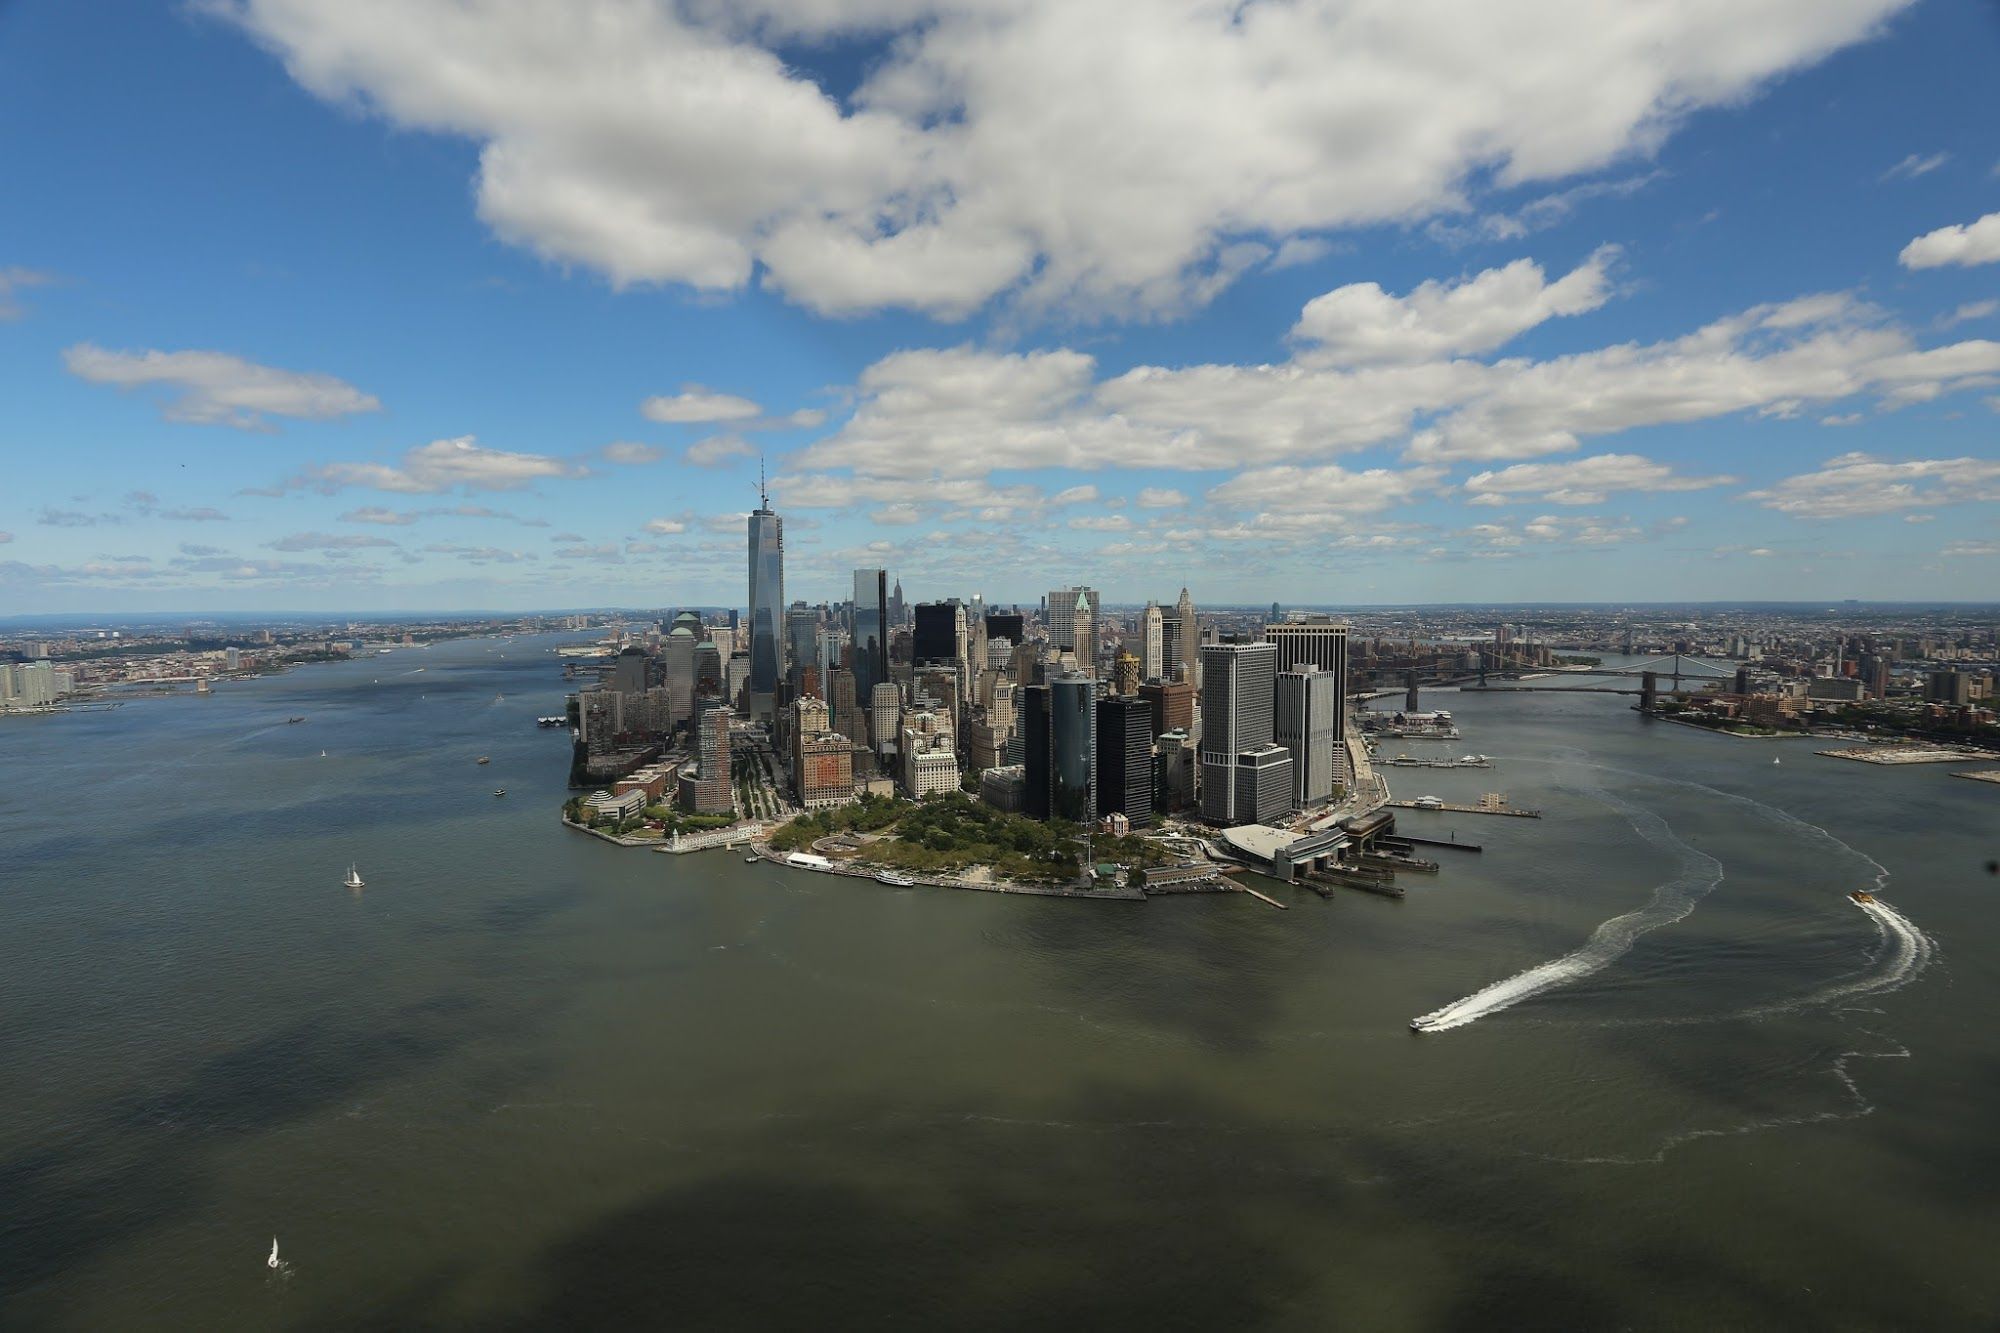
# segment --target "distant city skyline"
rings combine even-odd
[[[745,603],[742,541],[766,456],[771,509],[785,522],[786,597],[837,602],[861,567],[900,575],[911,601],[979,593],[1004,606],[1081,585],[1122,606],[1192,588],[1204,606],[1977,600],[2000,579],[2000,139],[1983,89],[2000,57],[2000,27],[1982,7],[1880,0],[1730,12],[1666,7],[1647,25],[1508,23],[1475,6],[1454,29],[1393,13],[1367,34],[1327,16],[1287,29],[1267,4],[1228,24],[1173,6],[1063,28],[1051,2],[1022,0],[981,37],[952,5],[741,24],[620,0],[581,0],[561,11],[411,2],[391,24],[364,7],[226,0],[119,12],[47,3],[0,8],[0,117],[29,129],[0,141],[1,614],[494,610]],[[752,111],[716,127],[660,93],[704,78],[703,98]],[[615,127],[573,94],[582,83],[632,116]]]

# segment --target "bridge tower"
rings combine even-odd
[[[1405,712],[1414,713],[1420,710],[1418,675],[1418,669],[1413,666],[1408,670]]]
[[[1655,710],[1657,699],[1657,687],[1658,673],[1646,670],[1642,675],[1641,712],[1651,713]]]

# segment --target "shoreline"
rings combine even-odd
[[[917,886],[1040,897],[1056,897],[1088,900],[1145,902],[1152,896],[1142,886],[1087,890],[1068,886],[995,879],[979,881],[956,876],[909,874]],[[706,851],[735,851],[747,845],[760,862],[788,870],[874,881],[879,867],[864,868],[835,865],[826,868],[794,865],[781,853],[753,837],[748,843],[741,841],[687,850],[688,856]],[[660,838],[639,838],[617,835],[574,822],[565,816],[560,820],[565,827],[619,847],[656,851],[672,851],[668,840]],[[1176,885],[1173,894],[1243,892],[1241,888],[1223,881],[1214,889],[1194,889]]]

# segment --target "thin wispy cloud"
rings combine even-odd
[[[381,409],[378,399],[331,375],[275,369],[216,351],[111,351],[87,342],[68,347],[63,355],[67,369],[79,378],[124,389],[156,387],[167,391],[161,414],[171,421],[223,425],[243,429],[268,429],[273,417],[322,421]]]

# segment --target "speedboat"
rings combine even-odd
[[[495,790],[493,794],[496,797],[504,797],[506,794],[506,789],[503,787]]]
[[[490,763],[490,756],[481,755],[476,759],[476,763],[480,765],[485,765]]]
[[[1855,890],[1848,895],[1851,900],[1858,904],[1871,904],[1877,901],[1874,895],[1866,890]]]
[[[1435,1020],[1427,1016],[1411,1019],[1409,1027],[1413,1032],[1422,1033],[1430,1031],[1435,1027]]]
[[[762,858],[756,855],[749,855],[744,858],[745,864],[754,864],[760,861]]]
[[[280,1264],[278,1240],[274,1236],[272,1248],[267,1259],[267,1267],[274,1270],[280,1269]]]

